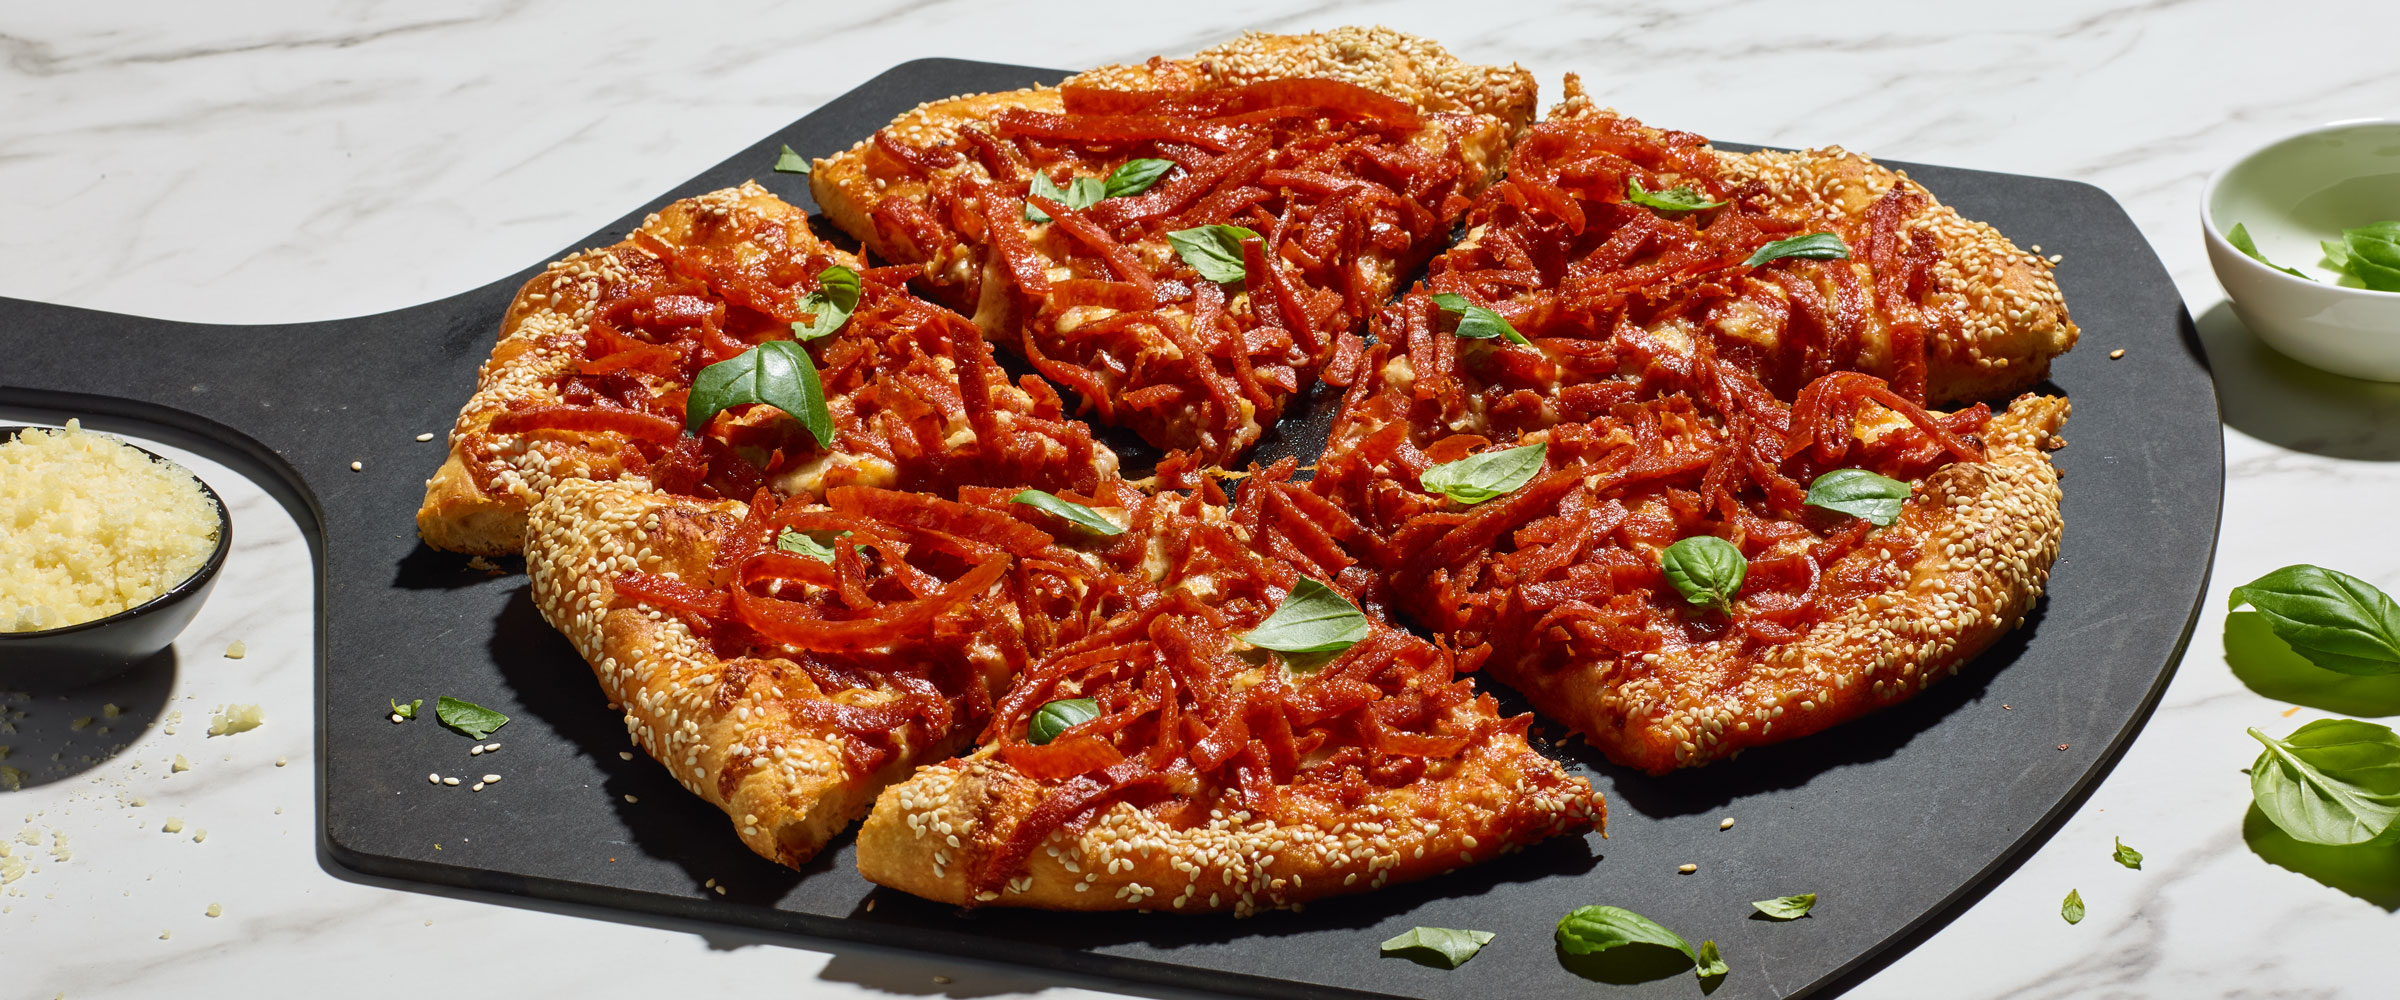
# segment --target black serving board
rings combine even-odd
[[[1107,977],[1276,997],[1696,996],[1688,971],[1627,986],[1594,986],[1561,964],[1550,935],[1562,913],[1593,902],[1634,908],[1693,939],[1715,939],[1732,968],[1716,998],[1788,997],[1853,982],[1972,898],[2064,819],[2140,727],[2188,640],[2211,560],[2221,495],[2222,448],[2214,395],[2176,288],[2131,221],[2108,195],[2089,184],[1916,165],[1910,172],[1967,215],[2066,259],[2058,277],[2083,331],[2082,347],[2055,363],[2054,385],[2075,401],[2064,452],[2066,539],[2044,603],[2022,630],[1917,701],[1828,733],[1665,778],[1628,773],[1576,748],[1552,748],[1609,794],[1610,837],[1569,838],[1424,883],[1252,918],[963,912],[871,886],[857,876],[847,836],[798,873],[742,849],[724,819],[636,754],[581,660],[535,613],[522,574],[493,575],[418,545],[411,518],[512,293],[540,264],[471,292],[389,314],[256,328],[178,323],[0,299],[0,403],[142,422],[191,436],[316,516],[322,569],[322,846],[338,863],[372,875],[1043,966]],[[830,155],[922,100],[1058,80],[1058,71],[933,59],[900,65],[574,245],[609,244],[667,201],[756,178],[787,199],[808,204],[804,178],[769,173],[779,145]],[[466,740],[429,722],[391,725],[386,700],[459,695],[511,714],[498,756],[469,758]],[[1450,973],[1379,955],[1376,942],[1418,924],[1491,930],[1499,937],[1465,968]],[[1291,419],[1266,453],[1313,455],[1328,408],[1320,403]],[[1751,919],[1748,901],[1803,892],[1823,894],[1816,915],[1787,924]],[[484,793],[427,784],[427,772],[507,775]]]

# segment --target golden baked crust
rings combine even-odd
[[[1097,420],[1129,426],[1159,448],[1191,450],[1204,463],[1230,463],[1256,441],[1359,323],[1341,317],[1353,305],[1362,317],[1439,247],[1451,216],[1500,172],[1508,142],[1525,128],[1534,111],[1534,82],[1524,70],[1463,64],[1429,41],[1385,29],[1346,28],[1309,35],[1251,34],[1188,59],[1103,67],[1064,81],[1063,88],[1088,92],[1217,92],[1265,81],[1329,79],[1397,99],[1422,118],[1405,142],[1417,155],[1459,167],[1450,189],[1408,192],[1438,226],[1419,218],[1404,243],[1374,242],[1340,258],[1360,265],[1337,278],[1303,276],[1293,282],[1306,305],[1277,304],[1260,289],[1229,288],[1220,304],[1200,305],[1161,229],[1106,224],[1126,250],[1114,269],[1091,273],[1091,241],[1052,223],[1017,222],[1029,170],[1057,172],[1041,154],[1019,165],[992,159],[1002,113],[1065,111],[1064,90],[1052,87],[953,98],[920,105],[852,149],[815,163],[811,191],[831,219],[883,260],[922,264],[927,295],[972,316],[989,338],[1028,357],[1042,373],[1076,391]],[[1095,303],[1053,294],[1028,275],[1036,263],[1016,267],[989,219],[1008,219],[1049,281],[1111,278],[1130,266],[1149,270],[1175,288],[1139,310],[1126,304],[1124,289]],[[1331,196],[1286,184],[1249,201],[1226,201],[1226,214],[1265,200]],[[1151,309],[1173,326],[1110,326],[1109,320]],[[1286,231],[1247,214],[1209,220],[1250,226],[1278,241]],[[1300,257],[1278,242],[1261,259],[1290,270]],[[1236,168],[1228,190],[1264,183]],[[1087,331],[1106,327],[1124,346],[1095,342]],[[1377,221],[1375,233],[1404,232],[1404,227]],[[1262,149],[1272,167],[1280,148]],[[1320,255],[1298,268],[1325,267]]]
[[[840,729],[796,714],[812,701],[867,708],[896,704],[910,694],[896,685],[828,686],[790,658],[721,657],[677,615],[616,592],[618,574],[638,572],[671,576],[696,585],[711,581],[719,544],[749,513],[744,503],[675,497],[620,483],[569,480],[557,484],[530,510],[525,552],[535,605],[587,660],[612,704],[622,709],[630,738],[691,792],[726,812],[746,847],[781,864],[797,867],[868,809],[879,790],[925,763],[946,758],[967,744],[1005,673],[995,649],[979,659],[980,683],[961,693],[954,722],[942,731],[917,722],[892,731],[889,759],[863,773],[846,761]]]
[[[497,341],[449,435],[449,455],[429,481],[417,518],[421,538],[433,548],[480,555],[515,555],[523,543],[526,511],[557,483],[574,479],[613,480],[626,473],[620,452],[629,439],[616,433],[551,430],[502,435],[488,430],[493,420],[513,408],[566,403],[555,381],[582,361],[596,308],[611,287],[629,284],[637,270],[660,267],[656,257],[630,236],[616,245],[574,253],[553,263],[522,288],[503,317]],[[803,254],[822,254],[855,269],[857,258],[816,240],[807,228],[806,215],[751,181],[740,186],[678,201],[647,217],[638,231],[670,246],[683,247],[725,242],[746,243],[768,224],[781,225]]]
[[[2057,474],[2047,457],[2071,408],[2065,398],[2029,395],[2018,398],[1987,427],[1988,462],[1944,465],[1920,482],[1899,521],[1877,533],[1918,553],[1901,587],[1867,598],[1759,657],[1738,655],[1741,640],[1662,649],[1639,657],[1584,660],[1554,667],[1495,658],[1487,668],[1498,679],[1525,693],[1538,711],[1575,729],[1612,761],[1658,774],[1731,756],[1744,749],[1809,735],[1921,693],[2019,625],[2041,595],[2063,532]]]
[[[1924,292],[1925,403],[1936,405],[2001,399],[2030,390],[2047,376],[2051,359],[2073,348],[2078,336],[2046,258],[2019,248],[1988,224],[1966,219],[1906,175],[1836,146],[1817,150],[1732,152],[1710,148],[1721,177],[1731,187],[1758,185],[1771,212],[1808,230],[1857,230],[1870,208],[1897,188],[1916,197],[1898,227],[1903,234],[1926,233],[1939,255],[1932,268],[1932,287]],[[1884,310],[1869,306],[1864,337],[1839,367],[1893,380],[1892,331]],[[1871,303],[1878,289],[1866,262],[1854,256],[1851,260],[1801,263],[1829,302],[1840,295],[1830,270],[1847,267]],[[1569,73],[1563,99],[1546,121],[1623,117],[1594,104],[1578,79]],[[1753,342],[1772,355],[1781,348],[1772,330],[1754,330],[1733,312],[1721,327],[1728,336]],[[1688,339],[1688,329],[1659,330],[1674,339]],[[1788,302],[1789,294],[1771,287],[1768,291]]]

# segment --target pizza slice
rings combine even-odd
[[[1463,64],[1430,41],[1383,29],[1346,28],[1306,35],[1251,34],[1188,59],[1104,67],[1051,86],[922,104],[853,148],[815,165],[811,191],[832,219],[883,259],[923,266],[922,284],[935,299],[971,315],[984,333],[1072,392],[1097,420],[1130,427],[1159,448],[1188,450],[1200,464],[1228,465],[1259,439],[1326,362],[1355,363],[1363,321],[1449,236],[1461,210],[1497,175],[1507,144],[1533,117],[1535,84],[1524,70]]]
[[[1342,518],[1296,483],[1288,461],[1245,482],[1230,512],[1207,494],[1142,496],[1125,509],[1139,543],[1120,542],[1129,606],[1033,660],[996,707],[982,747],[970,756],[929,766],[884,792],[858,834],[860,872],[873,881],[943,903],[1060,909],[1251,913],[1438,875],[1554,836],[1591,830],[1605,819],[1600,795],[1526,744],[1530,716],[1505,717],[1462,676],[1476,657],[1411,635],[1359,611],[1341,591],[1349,559],[1324,525]]]
[[[903,269],[865,269],[858,259],[815,238],[803,212],[748,183],[669,204],[621,243],[568,256],[526,283],[504,317],[501,335],[451,433],[448,459],[428,482],[418,521],[421,536],[435,548],[492,556],[520,551],[527,510],[559,482],[630,479],[695,498],[748,499],[762,484],[785,496],[814,496],[845,483],[950,490],[958,483],[997,481],[1086,490],[1114,469],[1115,457],[1063,414],[1057,393],[1035,378],[1012,383],[971,324],[908,293]],[[695,381],[711,366],[754,359],[798,340],[807,372],[785,354],[782,375],[809,388],[822,413],[796,414],[746,401],[695,426],[688,418]]]

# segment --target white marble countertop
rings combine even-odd
[[[1562,72],[1577,71],[1605,101],[1653,122],[1732,140],[1789,145],[1841,144],[1885,157],[2089,180],[2122,200],[2175,275],[2213,360],[2228,424],[2225,523],[2207,609],[2163,704],[2114,771],[2060,831],[1975,904],[1849,994],[1856,997],[2389,996],[2400,975],[2392,909],[2400,906],[2400,853],[2374,871],[2312,875],[2268,861],[2243,835],[2250,725],[2277,732],[2326,714],[2392,711],[2392,687],[2237,678],[2222,655],[2223,592],[2286,562],[2316,561],[2400,590],[2400,545],[2374,521],[2400,485],[2400,389],[2321,376],[2266,352],[2227,312],[2199,247],[2194,204],[2206,172],[2271,136],[2329,120],[2391,113],[2400,83],[2388,42],[2400,29],[2392,5],[2223,0],[1975,5],[1701,2],[1497,5],[1358,3],[1290,12],[1251,2],[1070,8],[989,2],[643,4],[516,0],[248,3],[15,4],[0,26],[0,295],[192,321],[294,322],[377,312],[469,289],[525,266],[899,61],[938,54],[1072,67],[1197,49],[1240,30],[1380,22],[1438,37],[1463,57],[1528,65],[1552,96]],[[1112,993],[1047,972],[536,904],[502,905],[343,873],[314,850],[310,571],[296,523],[254,485],[203,457],[170,449],[228,495],[240,541],[220,590],[164,667],[107,690],[129,712],[111,720],[93,696],[0,701],[0,737],[31,782],[0,796],[0,837],[38,836],[29,872],[0,892],[0,994],[85,996],[314,995],[609,995],[777,987],[812,997]],[[208,710],[225,701],[264,705],[267,725],[236,737],[206,738]],[[2079,888],[2091,916],[2075,927],[2057,917],[2066,889]],[[2148,855],[2139,873],[2109,860],[2112,836]]]

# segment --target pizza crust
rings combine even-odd
[[[1988,462],[1945,465],[1918,486],[1902,518],[1886,529],[1915,539],[1921,553],[1902,592],[1870,598],[1770,652],[1761,665],[1743,666],[1721,644],[1662,651],[1655,665],[1626,660],[1584,661],[1559,669],[1536,669],[1496,658],[1485,668],[1493,677],[1525,693],[1539,713],[1568,725],[1614,762],[1657,774],[1731,756],[1747,748],[1799,738],[1906,699],[1951,674],[2021,622],[2041,595],[2063,531],[2057,475],[2047,457],[2071,408],[2065,398],[2028,395],[1994,418],[1985,433]]]

